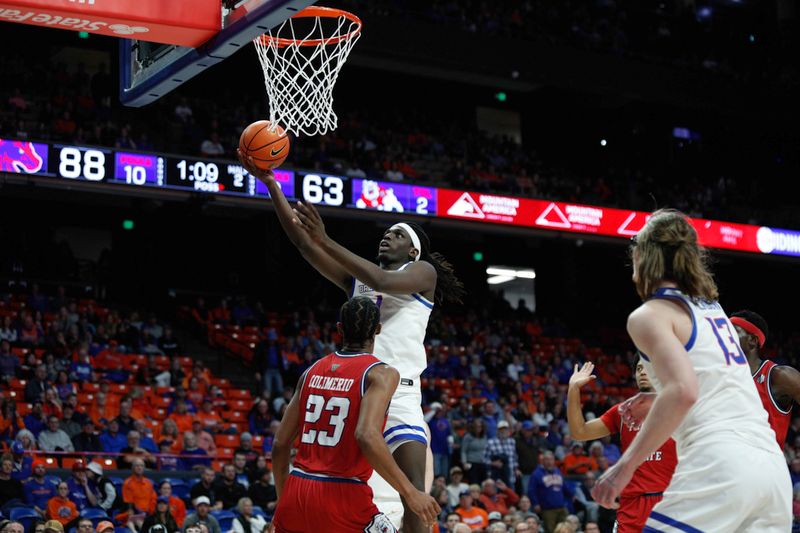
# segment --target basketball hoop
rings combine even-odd
[[[361,34],[362,22],[357,16],[342,10],[324,7],[312,6],[301,11],[254,41],[263,70],[270,112],[270,123],[279,124],[296,135],[320,135],[337,128],[337,117],[332,107],[334,86],[340,70]]]

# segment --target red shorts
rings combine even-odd
[[[293,471],[288,477],[279,501],[273,521],[276,533],[303,533],[307,532],[346,533],[395,533],[396,529],[374,504],[372,490],[367,484],[353,480],[327,477]]]
[[[646,494],[630,497],[621,497],[617,511],[617,517],[614,531],[617,533],[641,533],[650,514],[652,509],[663,497],[663,493],[655,493],[653,494]]]

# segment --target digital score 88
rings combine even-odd
[[[94,181],[102,181],[111,174],[110,167],[112,159],[110,150],[103,149],[61,145],[55,145],[53,148],[55,152],[55,159],[57,163],[57,175],[61,178]]]

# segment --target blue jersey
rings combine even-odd
[[[57,493],[55,485],[44,479],[40,484],[36,479],[32,478],[23,484],[23,488],[26,504],[33,505],[41,509],[47,509],[47,505],[50,498],[54,497]]]
[[[79,512],[80,512],[90,506],[87,494],[84,486],[78,483],[75,478],[71,478],[66,482],[69,488],[69,493],[68,497],[76,506]],[[89,488],[97,495],[97,490],[92,481],[88,481]]]

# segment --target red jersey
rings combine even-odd
[[[367,374],[372,367],[383,363],[372,354],[358,354],[341,351],[331,354],[321,359],[308,370],[302,384],[300,399],[302,410],[300,416],[301,436],[294,467],[305,473],[322,475],[328,477],[355,479],[366,482],[374,471],[364,456],[356,440],[355,435]]]
[[[788,411],[780,408],[772,395],[770,382],[771,372],[778,365],[774,362],[769,360],[765,360],[753,376],[755,384],[763,405],[768,414],[768,419],[769,423],[776,435],[777,441],[781,449],[783,449],[790,424],[791,418],[791,406]]]
[[[670,439],[639,466],[630,482],[621,493],[620,497],[630,497],[664,492],[670,482],[677,463],[677,457],[674,439]],[[621,423],[621,418],[618,409],[621,404],[617,404],[604,413],[600,418],[611,433],[620,433],[623,454],[638,433],[638,430],[631,430]]]

